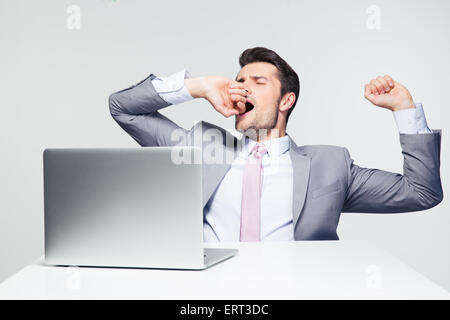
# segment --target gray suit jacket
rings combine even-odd
[[[403,175],[382,170],[358,167],[353,161],[347,149],[342,147],[322,145],[297,146],[290,136],[290,152],[293,168],[293,206],[294,236],[295,240],[338,240],[336,231],[341,212],[382,213],[394,213],[424,210],[433,207],[442,201],[443,195],[440,177],[440,156],[441,130],[433,130],[433,134],[400,134],[400,142],[404,159]],[[223,129],[208,122],[200,121],[188,130],[181,127],[157,111],[169,105],[157,93],[151,81],[157,76],[151,75],[135,85],[110,95],[109,100],[110,113],[116,122],[142,146],[166,146],[179,145],[179,141],[174,141],[171,137],[172,132],[177,129],[185,135],[185,145],[197,145],[205,149],[205,141],[199,142],[193,138],[209,129],[216,129],[222,133],[223,140],[210,142],[223,149],[224,153],[231,152],[233,157],[237,156],[242,146],[243,139],[238,139]],[[231,166],[230,161],[221,163],[203,164],[203,205],[205,206]]]

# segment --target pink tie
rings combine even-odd
[[[242,198],[241,209],[240,241],[260,241],[260,202],[262,183],[263,168],[262,167],[262,155],[268,151],[263,144],[257,144],[253,147],[252,152],[253,156],[249,156],[245,165],[243,176]]]

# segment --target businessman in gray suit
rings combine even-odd
[[[296,72],[275,51],[261,47],[246,49],[238,58],[241,68],[235,80],[219,76],[193,77],[184,69],[169,77],[159,77],[152,74],[137,84],[109,96],[110,113],[116,122],[142,146],[196,145],[202,148],[205,154],[214,149],[213,161],[203,161],[203,191],[204,241],[318,240],[338,240],[336,231],[341,212],[378,213],[396,213],[426,210],[440,203],[443,197],[440,175],[440,156],[441,130],[430,130],[426,123],[422,105],[414,102],[408,89],[387,75],[377,77],[365,85],[365,98],[375,105],[392,111],[400,133],[400,142],[404,161],[403,174],[361,167],[355,164],[347,149],[343,147],[320,145],[297,146],[286,130],[289,117],[297,102],[300,86]],[[159,109],[196,98],[204,98],[220,113],[226,117],[235,116],[235,127],[243,136],[239,139],[224,129],[201,120],[188,130],[181,127],[160,113]]]

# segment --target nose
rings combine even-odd
[[[247,92],[247,94],[250,94],[251,93],[251,89],[248,83],[244,83],[244,90],[248,91]]]

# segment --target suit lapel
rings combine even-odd
[[[231,167],[233,161],[239,154],[241,150],[242,146],[244,142],[244,136],[240,139],[233,137],[233,143],[226,144],[224,140],[223,142],[218,141],[214,147],[215,148],[219,148],[223,151],[224,161],[221,163],[217,163],[207,164],[203,163],[202,170],[203,196],[203,208],[209,200],[212,195],[225,175]],[[225,161],[227,153],[230,155],[232,155],[228,157],[233,160]]]
[[[300,216],[304,203],[308,186],[310,171],[310,159],[295,143],[289,135],[290,143],[290,154],[293,170],[293,202],[292,206],[293,210],[293,220],[294,230],[299,220]]]
[[[293,201],[292,205],[293,211],[293,219],[294,229],[299,220],[302,209],[304,205],[308,184],[310,172],[310,159],[295,143],[289,135],[290,143],[290,154],[293,170]],[[221,163],[203,164],[203,207],[205,206],[225,175],[231,167],[232,161],[224,161]],[[234,160],[239,154],[242,149],[244,142],[244,136],[240,139],[234,138],[234,143],[228,145],[222,141],[218,141],[215,147],[223,149],[224,158],[227,152],[231,152],[233,154],[232,159]]]

